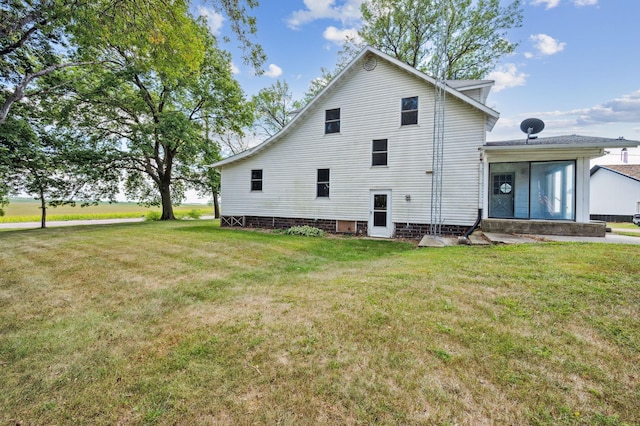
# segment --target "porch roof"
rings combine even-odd
[[[640,146],[640,141],[627,140],[623,138],[617,138],[617,139],[598,137],[574,135],[568,135],[564,136],[558,136],[529,139],[525,137],[520,139],[503,141],[488,142],[482,147],[486,151],[500,151],[504,150],[519,151],[542,149],[569,149],[592,148],[619,148]]]

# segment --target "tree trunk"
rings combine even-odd
[[[41,188],[40,192],[41,212],[41,224],[40,228],[44,229],[45,227],[46,229],[46,212],[47,208],[46,205],[46,201],[43,190]]]
[[[162,207],[162,215],[160,220],[175,220],[172,203],[171,196],[170,184],[166,183],[162,183],[160,187],[160,191]]]
[[[215,219],[220,218],[220,208],[218,198],[218,193],[217,191],[213,191],[213,199],[214,213],[214,217],[217,218]]]

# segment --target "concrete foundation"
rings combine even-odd
[[[506,219],[483,219],[481,225],[483,232],[507,234],[527,234],[548,235],[571,236],[596,237],[605,237],[606,233],[606,222],[593,221],[589,223],[580,223],[565,221],[524,220]]]

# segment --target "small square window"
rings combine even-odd
[[[317,169],[317,197],[329,197],[330,169]]]
[[[340,132],[340,108],[335,109],[325,110],[325,134],[338,133]]]
[[[413,125],[418,123],[418,97],[402,98],[401,107],[401,125]]]
[[[263,170],[261,169],[257,169],[255,170],[251,170],[251,191],[262,191],[263,177]]]
[[[380,139],[378,140],[373,140],[372,147],[372,166],[387,166],[387,139]]]

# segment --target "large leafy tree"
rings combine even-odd
[[[68,48],[66,44],[64,28],[70,23],[73,9],[81,6],[82,2],[74,0],[37,0],[33,1],[17,0],[10,0],[0,3],[0,125],[5,122],[12,106],[24,97],[37,91],[33,88],[38,79],[66,67],[84,65],[81,61],[72,60],[65,54]]]
[[[181,200],[186,188],[198,186],[203,178],[197,167],[203,157],[211,157],[218,147],[211,147],[203,131],[205,122],[214,135],[230,129],[239,132],[252,121],[252,111],[239,86],[232,76],[229,55],[220,49],[204,24],[191,18],[185,10],[177,11],[172,17],[176,40],[159,35],[142,48],[134,50],[112,43],[98,51],[105,64],[93,70],[75,83],[72,101],[61,112],[61,116],[73,114],[73,122],[65,123],[98,140],[109,140],[124,160],[127,178],[126,189],[128,196],[151,205],[162,205],[162,220],[174,219],[173,204]],[[169,54],[172,43],[189,45],[180,52],[202,56],[192,61],[185,61],[179,55]]]
[[[102,146],[91,143],[85,139],[65,140],[54,132],[49,123],[42,115],[47,115],[47,111],[42,111],[37,120],[31,114],[29,119],[11,116],[0,129],[0,176],[6,193],[28,194],[39,200],[41,211],[41,227],[46,228],[47,208],[67,204],[91,205],[107,198],[113,202],[118,191],[119,171],[116,158],[104,151]]]
[[[163,219],[173,219],[172,200],[178,200],[186,187],[202,179],[201,170],[195,166],[203,156],[202,122],[207,119],[216,133],[241,132],[251,113],[236,82],[231,77],[229,55],[217,47],[217,42],[207,31],[204,22],[195,20],[189,13],[189,2],[182,0],[10,0],[0,6],[0,67],[2,71],[0,78],[0,127],[9,117],[9,110],[19,103],[55,112],[56,118],[51,125],[59,131],[66,126],[69,141],[91,137],[91,142],[111,144],[110,154],[117,153],[126,167],[128,193],[144,202],[163,205]],[[212,0],[206,3],[227,17],[232,32],[244,53],[244,61],[260,73],[265,56],[260,46],[251,41],[256,32],[256,21],[248,12],[258,4],[256,0]],[[0,205],[6,200],[7,186],[0,185]],[[207,146],[205,151],[210,158],[218,150]],[[15,143],[12,149],[27,149]],[[8,173],[6,167],[0,167],[0,173]]]
[[[292,94],[286,81],[279,80],[268,87],[263,89],[252,99],[255,106],[256,120],[256,125],[266,136],[271,137],[280,131],[290,120],[292,110],[296,108],[293,99]]]
[[[196,66],[202,58],[199,43],[192,44],[193,38],[183,36],[178,30],[189,5],[189,1],[179,0],[8,0],[0,3],[0,125],[6,120],[12,106],[21,99],[42,93],[37,81],[64,68],[89,66],[99,60],[95,52],[107,46],[117,45],[127,50],[136,49],[141,55],[153,53],[156,57],[179,58],[186,63]],[[231,29],[244,52],[245,63],[251,64],[259,72],[265,56],[260,46],[250,40],[257,30],[255,18],[249,15],[249,10],[257,5],[257,0],[211,0],[214,8],[228,17]]]
[[[505,7],[501,7],[500,0],[366,0],[360,5],[364,22],[359,34],[364,42],[432,76],[437,76],[440,68],[446,70],[445,79],[480,79],[493,69],[498,60],[514,51],[517,45],[507,40],[507,34],[510,29],[522,26],[522,9],[521,0],[515,0]],[[443,49],[444,57],[437,57],[439,46]]]
[[[500,59],[514,51],[518,44],[508,41],[507,32],[522,25],[522,0],[515,0],[503,8],[498,0],[365,0],[361,5],[363,25],[358,32],[359,39],[349,39],[339,53],[335,70],[321,69],[321,76],[312,82],[303,101],[308,102],[328,84],[364,46],[369,45],[431,76],[449,79],[482,79],[492,70]]]

